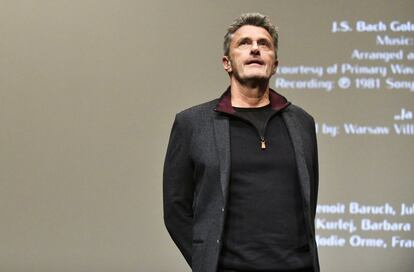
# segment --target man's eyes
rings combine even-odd
[[[242,42],[241,40],[239,44],[242,45],[247,45],[251,44],[251,41],[247,40],[242,40]]]
[[[247,39],[243,39],[238,43],[240,47],[245,48],[252,46],[253,42],[252,40]],[[271,48],[271,43],[269,41],[265,40],[259,40],[258,39],[257,44],[260,48],[267,48],[265,49]]]
[[[265,40],[260,40],[262,41],[258,41],[258,45],[261,46],[263,46],[270,47],[270,43],[269,42]]]

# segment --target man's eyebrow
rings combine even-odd
[[[253,39],[247,36],[243,37],[240,37],[240,38],[236,40],[241,41],[247,40],[251,40]],[[266,37],[261,37],[256,40],[260,41],[270,41],[270,39]]]
[[[249,41],[251,41],[251,38],[247,37],[242,37],[238,39],[238,42]]]
[[[271,40],[267,38],[261,38],[257,40],[259,41],[257,42],[262,42],[271,43]]]

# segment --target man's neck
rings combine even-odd
[[[270,103],[269,96],[269,90],[268,81],[263,83],[251,84],[242,84],[235,80],[231,80],[231,102],[232,106],[236,107],[247,108],[253,108],[265,106]]]

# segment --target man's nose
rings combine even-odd
[[[259,54],[260,52],[259,47],[257,41],[253,41],[251,48],[251,53],[254,54]]]

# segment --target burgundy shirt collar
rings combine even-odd
[[[220,98],[218,103],[215,109],[213,110],[220,112],[228,113],[229,114],[233,114],[236,112],[232,106],[231,103],[231,94],[230,87],[227,88],[227,89]],[[269,96],[271,108],[275,111],[279,111],[285,108],[290,104],[285,97],[279,94],[275,91],[271,89],[269,91]]]

